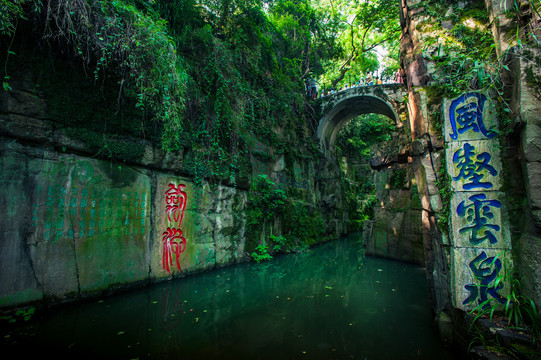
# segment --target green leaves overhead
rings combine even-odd
[[[182,115],[184,104],[184,92],[186,84],[186,74],[183,64],[169,35],[166,22],[158,17],[152,12],[149,4],[137,1],[132,2],[119,0],[104,1],[92,0],[65,0],[27,1],[34,3],[34,7],[25,14],[33,23],[41,25],[35,27],[44,32],[40,36],[50,46],[54,43],[60,53],[65,53],[83,64],[86,72],[92,74],[95,81],[103,80],[110,74],[119,79],[119,101],[126,97],[136,98],[136,106],[163,125],[164,129],[163,146],[167,149],[176,149],[182,127]]]
[[[380,142],[390,140],[392,131],[394,131],[395,127],[392,120],[385,116],[377,114],[365,114],[355,118],[344,126],[339,133],[337,140],[337,146],[345,152],[351,154],[361,154],[361,159],[368,162],[370,146]]]
[[[26,0],[0,0],[0,35],[11,35],[15,30],[17,26],[18,21],[23,15],[23,6]]]
[[[339,56],[332,58],[325,59],[323,73],[320,77],[320,82],[335,86],[345,80],[356,79],[367,72],[385,68],[391,73],[398,68],[398,61],[400,26],[399,21],[399,2],[390,0],[358,1],[334,0],[318,0],[318,7],[324,12],[328,14],[327,26],[333,28],[340,50]],[[382,64],[378,63],[376,51],[379,51],[382,59]]]
[[[498,57],[496,46],[492,32],[490,20],[484,2],[473,2],[460,6],[456,4],[433,0],[428,2],[425,7],[426,14],[435,21],[419,24],[419,30],[426,34],[424,39],[423,56],[434,63],[434,73],[431,85],[437,88],[450,97],[472,90],[494,90],[501,93],[502,82],[500,77],[501,63],[502,58]]]
[[[312,1],[306,0],[295,1],[287,0],[275,1],[270,8],[270,20],[278,32],[281,36],[281,46],[279,50],[284,57],[284,63],[288,65],[293,72],[300,78],[307,76],[311,72],[323,73],[322,60],[327,58],[336,56],[338,52],[335,34],[332,28],[327,27],[326,24],[328,17],[322,10],[313,5]]]
[[[118,82],[118,108],[133,103],[143,122],[154,120],[156,133],[161,133],[161,145],[167,151],[183,150],[188,173],[234,180],[242,168],[241,159],[247,159],[252,139],[301,152],[314,147],[307,126],[313,122],[307,109],[311,108],[304,94],[304,79],[311,74],[335,78],[377,67],[373,50],[379,44],[393,44],[398,16],[395,2],[387,0],[352,2],[337,0],[61,0],[1,0],[0,36],[13,39],[17,34],[16,25],[24,22],[26,27],[19,32],[42,40],[41,45],[55,51],[84,72],[90,82],[113,85]],[[2,85],[9,91],[9,75],[6,71]],[[279,134],[278,128],[292,134]]]

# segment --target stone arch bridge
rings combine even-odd
[[[385,84],[381,85],[377,85],[353,87],[325,97],[320,98],[321,114],[316,136],[319,140],[322,151],[327,155],[334,153],[334,146],[339,131],[351,120],[360,115],[371,113],[377,113],[391,118],[397,125],[401,125],[407,118],[407,110],[405,98],[407,94],[407,90],[404,84]]]

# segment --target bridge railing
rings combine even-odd
[[[318,88],[316,84],[315,95],[313,87],[307,88],[307,96],[314,99],[332,95],[353,88],[365,86],[374,86],[394,84],[405,84],[400,78],[399,81],[392,79],[387,79],[383,80],[379,79],[375,79],[375,81],[369,82],[367,84],[367,80],[361,78],[360,80],[352,83],[351,81],[342,87],[337,90],[326,83],[323,84],[323,89]]]

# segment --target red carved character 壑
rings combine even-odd
[[[173,253],[175,256],[176,264],[178,269],[181,270],[179,259],[181,253],[185,251],[186,247],[186,239],[182,235],[182,230],[168,227],[166,231],[162,234],[163,246],[163,269],[170,273],[170,268],[173,264]]]

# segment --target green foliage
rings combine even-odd
[[[283,234],[279,236],[271,235],[270,239],[275,245],[272,251],[283,252],[300,251],[309,246],[325,240],[325,224],[321,212],[312,205],[287,197],[286,192],[265,175],[260,175],[255,179],[250,192],[246,211],[247,223],[247,235],[250,241],[257,241],[267,226],[271,225],[276,216],[282,216],[285,220],[282,227]]]
[[[443,118],[441,112],[441,106],[443,99],[443,93],[444,91],[441,86],[426,86],[425,89],[428,100],[427,107],[430,112],[430,124],[432,128],[438,136],[438,137],[443,139]]]
[[[20,316],[26,321],[30,320],[30,319],[35,312],[35,308],[33,307],[29,307],[31,308],[19,310],[16,312],[16,316]]]
[[[8,315],[0,316],[1,321],[2,320],[6,320],[10,323],[14,323],[16,322],[18,318],[22,318],[25,321],[29,321],[34,314],[36,309],[35,307],[28,307],[30,308],[21,309],[17,310],[14,315]]]
[[[142,149],[139,145],[131,150],[120,143],[119,138],[128,136],[154,138],[159,131],[162,145],[166,150],[178,150],[182,131],[182,122],[186,76],[183,64],[169,35],[165,21],[150,11],[150,5],[141,7],[140,1],[53,0],[25,0],[10,2],[2,2],[1,30],[2,42],[6,37],[18,51],[9,46],[3,62],[5,70],[3,85],[5,90],[10,90],[8,67],[11,72],[22,70],[22,63],[29,62],[26,57],[34,57],[34,63],[26,65],[34,70],[46,94],[49,115],[60,121],[62,127],[74,129],[75,138],[82,140],[100,156],[124,160],[132,160],[141,157]],[[32,48],[27,45],[40,40],[44,46]],[[146,119],[154,119],[157,125],[145,124]],[[19,41],[14,42],[15,37],[23,37]],[[61,55],[67,55],[68,61]]]
[[[438,94],[437,98],[442,97],[452,98],[469,91],[482,91],[497,99],[501,123],[508,122],[508,114],[511,110],[504,87],[505,83],[504,79],[509,69],[507,65],[509,51],[513,51],[510,46],[503,54],[499,49],[500,44],[496,44],[492,33],[490,20],[484,2],[471,2],[465,6],[437,0],[428,1],[425,11],[431,20],[429,24],[424,24],[421,30],[428,34],[424,42],[423,55],[435,64],[435,73],[431,83],[430,92]],[[441,123],[436,115],[435,130],[441,130]],[[452,23],[450,30],[441,27],[441,23]],[[501,132],[501,136],[505,136],[507,132]]]
[[[257,245],[253,253],[252,254],[252,258],[257,262],[266,261],[271,259],[272,257],[273,256],[268,253],[268,246],[267,246],[261,244]]]
[[[390,188],[393,189],[403,189],[405,186],[407,179],[407,170],[405,169],[398,169],[393,172],[389,181],[390,183]]]
[[[1,14],[6,31],[1,35],[10,40],[19,37],[17,52],[24,58],[29,53],[29,64],[46,96],[48,116],[54,118],[64,135],[83,142],[97,157],[130,162],[141,161],[147,142],[182,155],[182,172],[193,177],[196,185],[202,184],[203,179],[233,186],[248,186],[252,173],[252,156],[271,161],[276,154],[289,152],[304,159],[319,157],[319,149],[313,140],[310,125],[315,124],[313,104],[309,104],[304,94],[303,78],[310,70],[321,69],[326,58],[338,55],[334,33],[327,31],[325,13],[310,1],[279,0],[270,2],[255,0],[233,0],[221,2],[212,0],[110,0],[43,0],[21,0],[12,11]],[[324,226],[321,214],[307,205],[300,205],[282,189],[263,176],[253,178],[247,214],[249,232],[255,238],[279,216],[290,214],[295,224],[285,224],[287,243],[298,248],[317,241]],[[275,150],[268,153],[255,153],[255,141]],[[39,51],[28,46],[39,42]],[[8,76],[3,87],[9,88]]]
[[[339,50],[334,57],[328,57],[324,65],[324,72],[319,78],[320,83],[325,83],[335,87],[348,83],[350,79],[355,82],[361,76],[365,76],[368,71],[374,71],[378,69],[393,73],[399,68],[398,60],[400,28],[399,19],[399,3],[391,0],[379,0],[366,2],[357,2],[342,0],[328,2],[324,1],[318,1],[318,7],[320,11],[326,14],[326,25],[330,32],[336,37]],[[384,48],[386,55],[383,59],[383,63],[379,65],[376,51],[381,52]]]
[[[440,166],[437,172],[437,178],[436,182],[442,201],[443,205],[441,210],[437,214],[437,219],[438,225],[440,230],[446,233],[448,232],[451,213],[450,214],[451,204],[451,200],[453,193],[451,186],[451,177],[447,171],[447,167],[445,157],[443,157],[441,161]]]
[[[119,95],[129,97],[136,100],[135,107],[142,109],[164,126],[162,144],[165,149],[172,150],[178,148],[178,142],[182,129],[182,114],[184,106],[184,92],[186,84],[186,75],[182,61],[178,58],[174,44],[168,33],[165,21],[136,7],[128,1],[116,0],[111,1],[49,0],[47,6],[48,11],[43,10],[34,15],[34,20],[43,22],[45,26],[43,38],[55,38],[61,48],[89,66],[96,81],[106,77],[107,71],[119,77]]]
[[[384,141],[390,140],[392,131],[394,131],[395,126],[392,120],[385,116],[377,114],[366,114],[357,117],[349,122],[341,129],[336,141],[336,145],[342,150],[344,154],[353,154],[360,155],[363,160],[368,161],[370,148],[374,144]]]
[[[30,36],[32,40],[19,42],[28,44],[37,39],[53,54],[65,54],[74,66],[90,76],[86,79],[77,78],[76,84],[93,84],[95,93],[105,89],[102,99],[117,99],[116,109],[106,109],[111,116],[96,120],[104,107],[100,104],[69,108],[55,101],[55,94],[63,94],[49,87],[55,115],[71,119],[62,125],[72,128],[86,128],[106,137],[113,134],[125,136],[126,132],[110,124],[118,113],[125,114],[122,127],[139,119],[141,126],[134,126],[144,138],[158,138],[165,151],[183,151],[188,159],[186,171],[198,178],[214,178],[234,185],[251,174],[250,164],[245,163],[250,151],[249,144],[254,137],[267,144],[279,144],[284,141],[276,133],[277,126],[287,130],[287,146],[303,151],[313,151],[314,145],[309,132],[304,131],[310,116],[306,109],[302,78],[309,67],[317,67],[333,46],[334,38],[324,31],[322,15],[309,2],[275,1],[269,4],[254,0],[234,0],[225,2],[186,0],[165,1],[115,0],[111,1],[85,0],[45,0],[22,0],[1,3],[5,11],[1,15],[3,34],[12,40],[17,36]],[[10,75],[6,72],[3,83],[6,90],[10,88]],[[75,109],[83,109],[84,117],[74,116]],[[85,96],[73,97],[74,104],[81,103]],[[20,31],[14,31],[17,20],[22,26]],[[91,107],[98,113],[84,110]],[[87,97],[94,101],[96,94]],[[48,74],[40,69],[36,73]],[[154,125],[146,123],[154,119]]]
[[[271,220],[277,215],[283,213],[287,198],[285,191],[281,189],[270,179],[265,175],[259,175],[254,180],[250,193],[248,203],[248,213],[247,219],[249,228],[259,228],[266,222]]]
[[[290,199],[285,210],[285,217],[287,221],[284,225],[284,233],[290,241],[294,241],[297,247],[301,248],[307,245],[312,245],[324,240],[325,228],[325,223],[322,215],[320,211],[309,204],[292,200]]]
[[[14,38],[13,34],[15,33],[19,20],[24,18],[24,12],[23,7],[27,0],[0,0],[0,39],[3,37],[11,37],[10,44],[6,50],[6,57],[2,82],[2,87],[4,91],[8,91],[12,90],[10,83],[11,76],[9,74],[7,69],[8,59],[12,56],[17,55],[12,51],[12,47]],[[35,5],[38,6],[39,2]]]
[[[539,327],[539,316],[535,304],[533,300],[521,294],[521,283],[516,275],[511,281],[511,289],[507,297],[505,307],[505,315],[508,324],[522,330],[526,330],[530,329],[538,338],[541,335]]]
[[[0,0],[0,35],[12,35],[17,27],[17,24],[20,18],[22,18],[24,14],[23,7],[24,3],[28,0]]]
[[[534,350],[534,348],[541,335],[539,324],[539,315],[533,300],[521,294],[521,286],[518,273],[509,280],[510,286],[504,307],[494,301],[494,299],[488,299],[477,306],[468,313],[468,317],[472,317],[470,321],[469,332],[472,333],[472,339],[468,348],[476,344],[481,344],[490,350],[510,357],[514,359],[535,359],[540,354]],[[477,324],[480,318],[487,318],[491,324],[495,322],[500,327],[506,327],[509,329],[530,335],[532,342],[529,346],[525,344],[518,346],[515,344],[500,344],[499,338],[492,335],[483,334],[482,328]],[[495,286],[505,281],[505,276],[498,276],[495,280]],[[504,324],[498,321],[503,317]]]
[[[92,83],[87,81],[83,73],[76,71],[68,65],[57,60],[37,61],[37,57],[22,49],[18,55],[28,59],[28,66],[39,75],[37,79],[40,91],[46,94],[47,106],[47,115],[54,120],[57,126],[66,136],[83,142],[87,150],[91,150],[96,158],[110,159],[116,162],[134,162],[143,158],[145,141],[156,145],[160,143],[160,128],[146,118],[142,112],[134,106],[136,100],[124,99],[125,106],[118,106],[118,89],[113,85],[117,78],[107,77],[108,81],[99,87]],[[16,71],[15,62],[9,67]]]
[[[93,150],[96,156],[100,158],[110,159],[116,162],[134,162],[141,159],[144,154],[144,146],[138,141],[131,138],[124,138],[117,135],[107,135],[101,134],[85,129],[75,129],[71,128],[64,130],[64,133],[72,138],[83,140],[92,152]]]
[[[276,145],[280,142],[275,132],[277,126],[295,131],[300,123],[305,123],[306,117],[302,84],[298,67],[291,64],[302,64],[306,61],[297,50],[302,42],[309,49],[313,49],[314,35],[309,32],[293,40],[287,36],[287,32],[279,23],[283,17],[295,17],[296,11],[311,11],[308,2],[295,8],[279,1],[271,3],[266,10],[260,1],[236,0],[224,2],[185,0],[171,1],[157,1],[153,7],[159,15],[167,21],[172,38],[185,63],[188,72],[185,115],[188,120],[184,128],[184,138],[189,143],[185,146],[197,150],[189,155],[191,168],[205,170],[196,173],[228,180],[235,185],[237,178],[252,172],[240,163],[249,156],[251,139],[256,138],[266,144]],[[308,136],[289,136],[290,142],[287,147],[303,148]]]
[[[273,253],[290,253],[294,252],[297,253],[308,249],[308,244],[300,241],[291,236],[286,237],[282,235],[277,236],[273,235],[270,235],[270,240],[273,245],[271,249]],[[269,260],[273,257],[269,252],[269,246],[258,244],[252,253],[252,259],[258,262]]]
[[[280,254],[280,252],[287,253],[298,251],[298,247],[296,245],[294,241],[292,241],[284,236],[280,235],[278,236],[272,235],[271,234],[270,239],[274,245],[273,246],[272,250]]]
[[[283,41],[279,51],[284,53],[283,64],[287,69],[295,74],[300,79],[312,73],[323,73],[322,59],[330,59],[340,54],[340,48],[336,38],[336,30],[329,21],[328,13],[316,2],[305,0],[296,1],[286,0],[279,0],[270,4],[270,18],[274,27]]]
[[[364,221],[372,219],[373,215],[373,209],[377,202],[374,194],[368,193],[364,193],[360,191],[360,187],[355,184],[350,182],[346,189],[346,198],[348,206],[348,230],[352,232],[362,231],[363,227]],[[370,192],[374,192],[372,188]]]
[[[366,170],[355,173],[350,169],[343,174],[343,179],[342,183],[345,193],[348,206],[348,215],[349,221],[348,228],[352,231],[357,231],[362,230],[363,222],[372,218],[372,209],[376,202],[374,185],[373,180],[373,174],[369,167],[370,151],[370,147],[375,144],[391,139],[391,133],[395,130],[395,126],[392,120],[385,116],[377,114],[365,114],[354,119],[344,126],[339,133],[336,141],[337,153],[338,159],[343,156],[347,158],[349,162],[356,162],[364,165]]]

